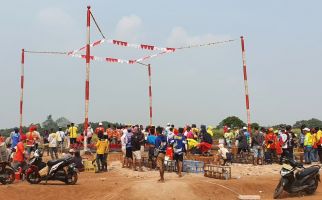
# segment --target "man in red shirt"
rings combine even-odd
[[[102,122],[100,122],[99,125],[95,130],[95,134],[99,135],[97,134],[101,133],[103,135],[105,131],[104,127],[103,126]]]
[[[25,158],[24,153],[25,155],[25,150],[23,140],[19,140],[21,141],[17,144],[16,149],[15,156],[14,154],[13,161],[13,167],[14,169],[18,169],[19,166],[23,167],[25,164]]]
[[[271,161],[270,165],[272,162],[274,158],[275,160],[276,156],[276,146],[277,138],[274,132],[273,128],[269,128],[267,133],[265,137],[265,143],[267,150],[267,154],[269,158],[270,156],[270,163]]]

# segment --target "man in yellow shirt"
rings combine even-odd
[[[71,123],[71,125],[68,130],[69,130],[70,138],[70,144],[74,144],[76,143],[76,139],[78,134],[77,135],[78,129],[74,124],[75,123]]]
[[[317,131],[316,138],[318,149],[318,153],[320,162],[322,165],[322,131],[320,127],[317,127],[316,130]]]
[[[304,128],[303,130],[305,135],[304,142],[304,154],[305,164],[311,164],[312,159],[313,157],[312,153],[313,139],[311,132],[310,134],[310,129],[308,128]]]
[[[96,154],[96,160],[98,169],[98,173],[103,171],[104,169],[105,162],[104,157],[104,155],[107,151],[108,145],[107,140],[103,138],[103,134],[102,133],[98,133],[98,137],[99,139],[96,144],[96,149],[97,147]]]

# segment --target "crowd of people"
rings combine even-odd
[[[251,134],[245,126],[241,129],[237,128],[232,128],[225,126],[223,136],[215,146],[213,140],[214,136],[213,127],[202,125],[199,128],[194,124],[176,128],[173,124],[168,123],[166,127],[160,127],[148,126],[145,128],[141,125],[108,126],[105,128],[101,122],[94,131],[89,123],[87,130],[80,134],[78,128],[73,122],[64,129],[60,127],[56,130],[52,129],[46,130],[41,135],[37,130],[37,126],[31,125],[27,134],[20,134],[18,128],[15,128],[8,138],[0,137],[0,142],[6,142],[9,155],[11,151],[15,152],[12,158],[12,165],[16,167],[22,165],[32,152],[34,152],[41,144],[53,160],[59,158],[59,152],[62,153],[67,149],[73,149],[75,146],[92,145],[96,148],[96,156],[97,172],[103,172],[108,170],[107,160],[110,144],[119,144],[123,155],[122,167],[126,167],[136,170],[142,171],[142,155],[145,149],[148,148],[148,159],[151,164],[151,168],[158,168],[160,172],[160,181],[164,182],[164,165],[165,159],[172,159],[176,161],[176,167],[178,172],[178,176],[182,177],[183,161],[185,153],[197,154],[208,156],[212,155],[212,148],[217,149],[217,154],[224,160],[223,164],[232,159],[233,154],[241,155],[246,153],[254,156],[254,165],[265,163],[271,163],[277,160],[281,165],[284,159],[294,159],[294,149],[296,148],[304,151],[305,164],[310,164],[313,162],[322,162],[322,131],[320,127],[309,128],[304,125],[301,128],[301,132],[298,136],[293,132],[291,126],[282,126],[277,129],[269,128],[255,128]],[[79,152],[77,154],[80,159]]]
[[[238,147],[238,153],[243,152],[249,152],[253,153],[254,157],[254,164],[258,164],[259,162],[264,160],[269,163],[271,163],[279,158],[278,162],[282,164],[284,159],[294,159],[294,149],[298,149],[300,152],[304,152],[304,156],[305,164],[310,164],[313,162],[318,162],[322,163],[322,131],[320,127],[309,128],[304,125],[301,128],[301,132],[298,136],[292,131],[292,127],[288,125],[289,126],[281,126],[277,129],[269,128],[255,128],[253,134],[250,134],[245,126],[242,130],[236,129],[231,130],[228,126],[224,131],[225,143],[229,149],[234,145]]]

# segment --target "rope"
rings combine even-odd
[[[174,48],[178,50],[190,48],[201,47],[210,46],[220,44],[232,42],[236,41],[236,39],[230,39],[232,40],[228,40],[222,41],[214,42],[202,44],[190,45],[177,48]]]
[[[235,194],[239,196],[240,195],[242,195],[237,192],[223,185],[216,183],[208,181],[202,181],[204,182],[216,185],[228,190]]]
[[[105,37],[100,28],[93,15],[91,11],[90,14],[98,30],[103,38],[105,39]]]
[[[63,52],[49,51],[33,51],[25,50],[24,52],[28,53],[37,54],[58,54],[63,55],[67,54],[67,52]]]

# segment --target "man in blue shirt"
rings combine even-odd
[[[179,132],[178,135],[174,136],[172,140],[171,138],[170,144],[173,146],[174,154],[174,159],[176,160],[177,170],[178,168],[178,173],[179,177],[182,177],[182,166],[184,151],[185,153],[187,148],[186,146],[187,144],[185,136],[183,134],[184,130],[183,128],[179,128],[178,131]]]
[[[154,153],[156,137],[154,134],[155,134],[155,128],[152,128],[152,127],[148,129],[149,135],[147,137],[147,142],[149,149],[149,155],[148,153],[149,158],[148,158],[150,169],[151,167],[151,170],[155,168],[156,166],[156,158],[154,157]],[[151,166],[150,164],[151,162]]]
[[[19,143],[20,139],[20,135],[19,130],[18,128],[14,128],[14,132],[12,132],[10,136],[11,140],[11,148],[15,148],[18,143]]]
[[[159,168],[160,175],[160,179],[158,181],[163,183],[164,181],[164,165],[166,149],[167,148],[166,137],[163,135],[162,134],[163,128],[161,127],[157,127],[156,130],[157,138],[156,136],[155,144],[155,148],[159,149],[158,150],[158,155],[154,155],[157,157],[157,165]]]

